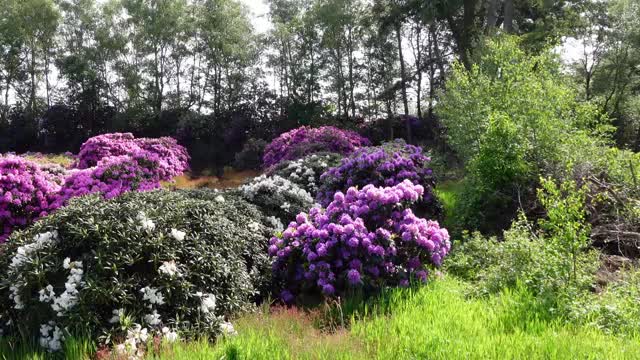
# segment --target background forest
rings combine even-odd
[[[640,144],[637,91],[640,38],[634,1],[550,1],[534,0],[442,1],[280,0],[268,1],[271,28],[265,33],[256,33],[246,6],[235,0],[173,0],[153,1],[131,0],[4,0],[0,15],[0,151],[75,152],[87,138],[106,132],[129,131],[139,136],[173,135],[189,148],[195,168],[227,166],[249,138],[268,141],[277,134],[300,125],[339,124],[344,127],[358,128],[369,136],[381,139],[400,137],[444,146],[439,118],[434,112],[454,60],[470,68],[482,54],[483,40],[500,31],[522,35],[522,46],[533,54],[558,45],[571,38],[573,61],[562,75],[570,77],[580,98],[595,102],[601,111],[615,120],[617,145],[637,149]]]

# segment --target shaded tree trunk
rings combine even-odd
[[[406,84],[406,72],[405,65],[402,48],[402,41],[401,26],[400,22],[396,22],[396,32],[398,52],[401,71],[401,92],[404,110],[404,115],[409,115],[408,101],[407,97]],[[407,142],[411,144],[412,140],[411,125],[409,121],[406,121],[407,138]]]

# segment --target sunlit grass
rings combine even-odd
[[[607,335],[597,329],[567,324],[549,315],[548,309],[540,308],[540,303],[525,291],[507,291],[497,296],[477,299],[466,299],[465,284],[451,278],[444,278],[419,288],[390,291],[378,298],[365,304],[349,303],[343,306],[347,327],[332,331],[319,330],[317,317],[327,315],[320,309],[305,311],[294,308],[266,308],[233,320],[239,335],[212,343],[203,340],[164,345],[157,351],[149,352],[148,358],[159,359],[403,359],[640,359],[640,338]],[[7,342],[0,342],[1,359],[82,359],[94,357],[90,342],[74,340],[66,343],[65,354],[55,357],[41,351],[34,351],[35,346],[7,347]]]

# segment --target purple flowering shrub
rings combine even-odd
[[[174,176],[179,175],[189,168],[189,156],[185,148],[177,143],[175,139],[170,137],[156,138],[136,138],[130,133],[111,133],[93,137],[87,140],[81,147],[77,159],[76,167],[80,169],[84,169],[96,166],[103,159],[109,157],[128,155],[133,153],[142,151],[157,155],[159,161],[158,165],[161,169],[161,171],[170,173]]]
[[[343,158],[341,164],[326,171],[320,178],[321,185],[316,197],[317,201],[322,205],[327,206],[333,199],[336,192],[345,190],[352,186],[363,187],[369,184],[376,186],[393,186],[399,184],[405,180],[409,180],[413,183],[422,185],[425,189],[423,201],[427,202],[432,199],[431,190],[435,183],[429,165],[431,160],[429,156],[425,155],[420,147],[407,144],[401,139],[378,146],[363,147],[347,157]]]
[[[352,131],[339,129],[331,126],[325,126],[317,128],[311,128],[303,126],[282,134],[271,142],[265,149],[263,157],[263,166],[266,168],[276,165],[282,161],[289,160],[295,160],[310,154],[320,152],[332,152],[347,155],[359,148],[370,144],[369,140]]]
[[[100,193],[107,200],[129,191],[145,191],[160,188],[160,182],[170,180],[174,175],[160,165],[161,161],[157,154],[142,151],[138,151],[130,155],[108,157],[100,160],[96,166],[91,168],[72,171],[66,179],[56,197],[55,205],[59,207],[65,205],[71,198],[93,193]]]
[[[41,170],[37,164],[17,156],[0,157],[0,243],[4,242],[11,232],[15,229],[24,227],[40,217],[46,215],[55,208],[54,203],[54,196],[60,188],[55,176],[47,172]]]
[[[326,208],[315,206],[308,213],[300,213],[285,231],[270,240],[269,255],[274,258],[273,268],[274,276],[283,289],[280,295],[284,302],[292,302],[296,294],[321,291],[325,296],[340,295],[354,288],[377,289],[386,286],[408,286],[410,280],[427,281],[428,265],[439,266],[450,249],[449,233],[436,222],[415,216],[410,207],[424,196],[424,187],[405,180],[393,187],[378,187],[368,185],[359,190],[355,187],[349,188],[346,193],[336,192],[333,199]]]

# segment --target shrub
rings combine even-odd
[[[0,157],[0,243],[4,242],[14,229],[24,227],[40,217],[46,215],[54,209],[55,194],[60,188],[57,177],[48,172],[42,171],[37,164],[15,156]]]
[[[212,201],[196,199],[202,193],[155,191],[143,193],[132,192],[107,201],[95,195],[73,199],[68,206],[41,220],[27,230],[15,233],[0,255],[0,326],[6,335],[21,334],[27,338],[40,336],[40,344],[52,350],[58,349],[63,336],[78,334],[116,343],[127,339],[128,352],[148,336],[161,336],[165,333],[189,338],[218,335],[224,316],[245,308],[260,297],[256,289],[268,281],[270,273],[266,236],[268,230],[258,222],[262,215],[254,206],[232,197]]]
[[[427,265],[439,266],[450,247],[448,232],[435,222],[416,217],[409,207],[424,195],[424,188],[406,180],[396,186],[383,188],[368,185],[361,189],[352,186],[345,194],[337,192],[327,208],[313,207],[308,213],[300,213],[284,232],[270,239],[269,253],[274,259],[274,275],[284,288],[281,294],[282,301],[291,302],[295,294],[321,291],[325,296],[341,295],[352,289],[372,290],[388,286],[408,286],[410,279],[427,280]]]
[[[562,76],[555,55],[548,51],[532,55],[520,48],[520,39],[510,36],[504,36],[489,40],[480,60],[471,69],[467,69],[461,64],[454,65],[451,76],[447,83],[447,90],[441,99],[436,110],[446,129],[448,143],[465,164],[468,176],[468,191],[459,203],[460,217],[469,221],[468,227],[486,232],[495,232],[503,227],[502,220],[512,221],[520,204],[535,201],[535,194],[526,190],[536,187],[539,176],[548,176],[571,157],[562,153],[578,136],[595,137],[609,128],[602,122],[594,104],[578,101],[575,96],[575,90],[557,79]],[[581,147],[572,145],[573,152]]]
[[[345,155],[351,153],[359,147],[368,145],[369,141],[353,131],[340,129],[330,126],[325,126],[317,128],[311,128],[303,126],[282,134],[271,142],[265,149],[263,160],[263,167],[269,167],[275,165],[282,161],[289,160],[294,160],[313,153],[322,152],[333,152]]]
[[[267,145],[266,141],[262,139],[258,139],[250,138],[244,145],[241,152],[237,153],[235,156],[234,167],[239,170],[257,170],[261,168],[262,162],[262,157],[264,153],[264,150]]]
[[[81,147],[77,159],[76,168],[83,169],[93,167],[97,165],[102,159],[110,157],[127,155],[131,153],[143,151],[157,156],[158,160],[158,166],[165,172],[174,176],[181,174],[189,168],[189,156],[185,148],[179,145],[175,139],[169,137],[157,138],[136,138],[130,133],[111,133],[93,137],[87,140]]]
[[[309,208],[313,205],[313,199],[309,193],[294,183],[277,175],[271,176],[261,175],[238,189],[237,193],[249,202],[257,206],[266,215],[275,217],[282,222],[286,223],[292,219],[299,213]]]
[[[73,171],[69,173],[56,197],[55,206],[64,206],[69,199],[92,193],[98,193],[109,199],[120,195],[128,191],[145,191],[160,188],[160,181],[166,181],[171,179],[170,174],[160,164],[161,160],[154,154],[139,150],[129,155],[107,157],[99,161],[97,166],[91,168]]]
[[[430,158],[423,153],[420,147],[409,145],[400,139],[380,146],[365,147],[358,150],[351,155],[344,158],[339,166],[327,170],[321,177],[321,185],[316,198],[323,205],[327,205],[332,201],[334,193],[345,190],[352,186],[363,187],[368,184],[376,186],[393,186],[399,184],[405,180],[409,180],[413,183],[422,185],[425,189],[424,201],[432,200],[432,189],[434,182],[432,171],[429,167]]]
[[[268,170],[267,174],[272,175],[277,175],[290,181],[296,184],[314,196],[317,194],[321,182],[320,178],[323,173],[330,168],[339,165],[342,155],[334,153],[316,153],[300,159],[289,161],[285,161]]]

